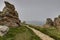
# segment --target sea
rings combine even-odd
[[[37,25],[37,26],[42,25],[46,24],[45,23],[45,21],[26,21],[26,24]]]

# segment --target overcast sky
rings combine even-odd
[[[48,18],[52,18],[52,19],[60,14],[60,0],[5,0],[8,1],[13,4],[15,5],[16,9],[17,10],[19,14],[19,18],[22,20],[29,21],[43,21],[47,18],[50,17]],[[4,0],[0,0],[0,10],[2,10],[4,6]]]

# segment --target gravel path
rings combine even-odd
[[[56,40],[43,33],[35,29],[30,27],[27,25],[25,25],[29,28],[38,36],[43,40]]]

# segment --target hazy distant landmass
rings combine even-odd
[[[26,21],[27,24],[39,25],[42,25],[46,22],[44,21]]]

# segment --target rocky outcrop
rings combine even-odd
[[[56,26],[60,26],[60,14],[58,17],[54,18],[54,25]]]
[[[58,17],[54,18],[54,26],[58,29],[60,30],[60,14]]]
[[[60,14],[58,17],[54,18],[54,20],[53,22],[51,18],[47,18],[46,23],[44,26],[47,28],[52,27],[52,26],[58,28],[56,29],[60,30]]]
[[[53,22],[51,18],[47,18],[46,23],[48,25],[49,25],[53,26]]]
[[[42,25],[46,28],[50,28],[49,27],[53,26],[53,22],[51,18],[47,18],[46,20],[46,24]]]
[[[22,21],[19,20],[18,13],[15,9],[14,5],[10,4],[10,3],[6,1],[4,2],[5,4],[5,8],[4,6],[2,13],[0,10],[0,25],[5,25],[11,27],[16,27],[20,26],[20,22]]]

